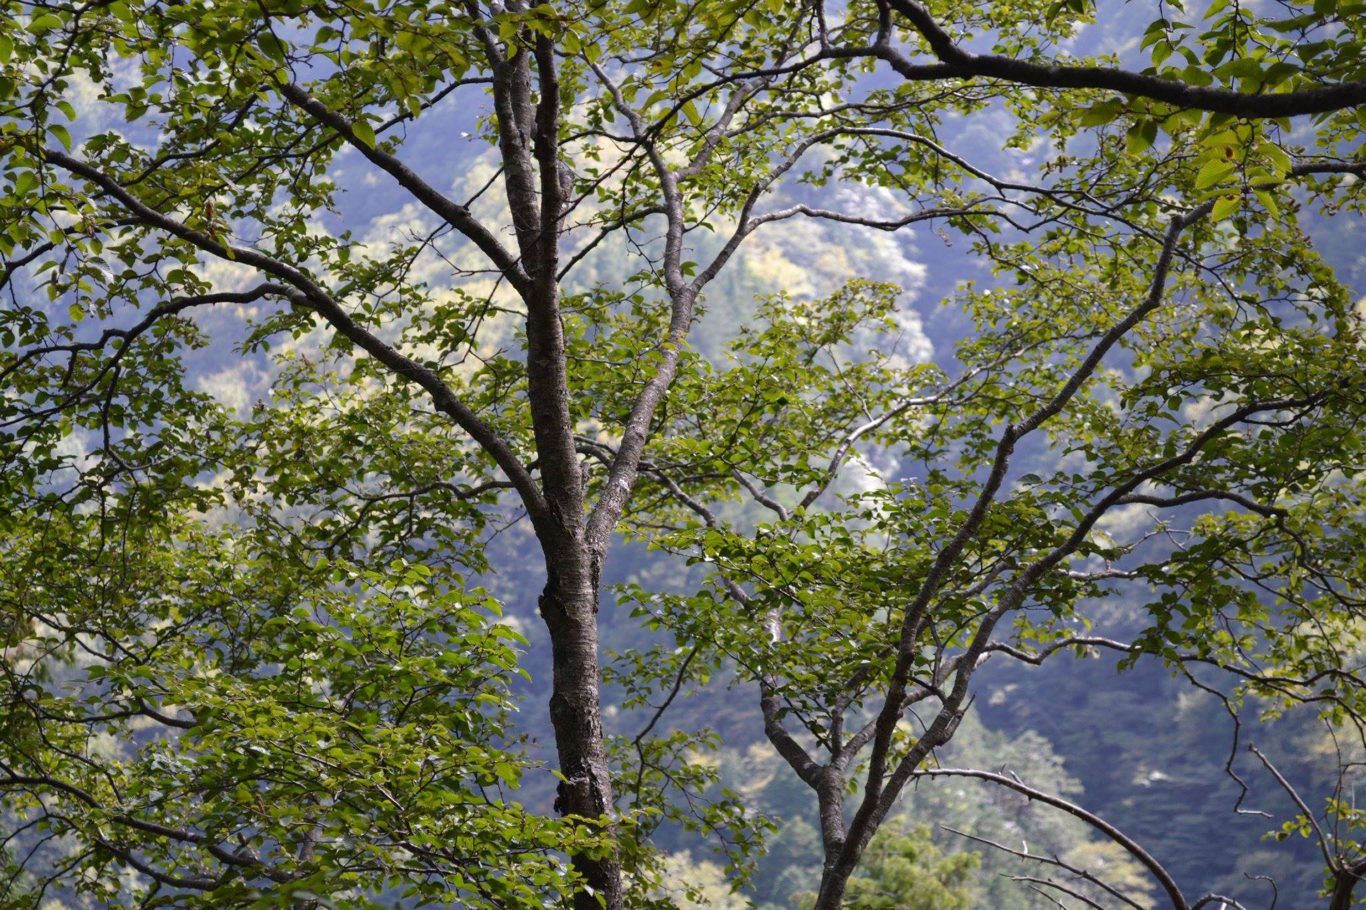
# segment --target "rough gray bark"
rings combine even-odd
[[[613,799],[600,710],[597,613],[599,591],[596,559],[583,559],[588,554],[580,539],[563,547],[544,546],[549,576],[538,606],[550,632],[553,662],[553,688],[550,706],[560,772],[563,776],[558,804],[561,813],[589,818],[611,818]],[[584,910],[624,906],[620,864],[614,851],[602,857],[577,855],[572,862],[589,887],[575,895],[575,907]]]

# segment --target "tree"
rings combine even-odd
[[[1159,588],[1150,633],[1124,647],[1240,668],[1252,685],[1301,699],[1309,679],[1351,708],[1358,693],[1341,669],[1359,590],[1360,314],[1297,224],[1303,204],[1356,205],[1361,18],[1332,2],[1268,19],[1214,3],[1195,38],[1173,15],[1144,32],[1148,70],[1057,58],[1056,47],[1093,14],[1085,3],[926,7],[909,0],[840,6],[720,1],[627,4],[10,3],[0,32],[4,319],[7,711],[0,779],[15,826],[62,856],[35,882],[21,876],[38,854],[19,856],[13,881],[114,889],[113,864],[138,871],[138,899],[218,906],[320,899],[361,906],[389,888],[505,906],[572,889],[577,907],[620,907],[659,805],[644,785],[672,772],[641,746],[633,793],[616,792],[601,713],[597,619],[604,563],[619,530],[716,567],[702,593],[641,592],[640,605],[685,646],[654,665],[675,686],[725,664],[759,685],[765,733],[819,800],[825,861],[818,906],[833,907],[905,783],[959,722],[979,659],[1102,646],[1069,630],[1079,599],[1129,580]],[[1000,269],[1000,285],[956,295],[975,323],[956,375],[882,350],[897,328],[892,287],[854,280],[823,302],[774,297],[734,343],[732,362],[710,364],[687,348],[703,292],[761,227],[811,218],[890,231],[930,221],[961,233]],[[551,713],[564,821],[535,818],[511,801],[519,757],[497,746],[505,700],[473,688],[509,676],[508,632],[478,614],[484,542],[511,509],[525,512],[545,566],[539,609],[552,645]],[[493,179],[462,197],[414,153],[455,102],[481,111],[467,127],[493,147]],[[1034,181],[999,178],[938,141],[951,125],[1008,116],[1010,150],[1049,138]],[[195,361],[218,367],[224,342],[248,362],[274,348],[272,398],[240,411],[184,381]],[[409,228],[360,239],[338,221],[355,168],[404,201]],[[840,499],[840,475],[885,451],[922,475]],[[813,190],[836,181],[893,195],[892,213],[831,207]],[[1208,507],[1178,551],[1152,546],[1186,506]],[[1101,534],[1102,523],[1133,508],[1155,512],[1133,536]],[[581,269],[629,255],[618,281],[580,282]],[[774,515],[760,525],[719,505],[743,495]],[[724,805],[697,822],[708,833],[736,818]],[[122,756],[96,744],[112,734],[134,743]],[[907,726],[914,706],[934,706],[922,731]],[[856,779],[862,786],[847,823],[843,796]],[[960,47],[985,31],[992,54]],[[1017,470],[1037,439],[1036,473]],[[1276,587],[1274,615],[1254,588]]]
[[[968,873],[977,865],[977,858],[971,854],[942,855],[929,838],[929,829],[920,828],[904,834],[881,838],[871,849],[866,876],[851,879],[849,906],[863,910],[880,910],[884,908],[909,907],[924,910],[941,907],[963,910],[970,906],[970,895],[966,880]]]

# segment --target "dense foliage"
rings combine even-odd
[[[961,772],[1051,807],[1094,828],[1031,883],[1057,898],[1198,904],[1134,840],[1067,799],[1001,773],[934,766],[964,720],[985,658],[1036,664],[1072,653],[1158,658],[1234,712],[1316,708],[1334,733],[1360,739],[1365,443],[1366,313],[1311,240],[1310,226],[1360,213],[1366,22],[1359,1],[1157,8],[1115,19],[1097,50],[1137,45],[1126,57],[1082,57],[1079,41],[1112,14],[1084,2],[565,2],[0,2],[0,383],[0,633],[0,766],[6,906],[41,908],[49,895],[99,906],[644,906],[676,904],[680,856],[656,849],[667,838],[718,851],[734,884],[756,873],[768,829],[705,757],[719,737],[675,724],[669,711],[681,691],[732,684],[810,807],[814,880],[780,897],[821,907],[964,904],[974,859],[942,854],[915,821],[894,825],[911,782]],[[928,225],[987,265],[946,293],[957,342],[929,357],[896,285],[856,270],[839,246]],[[643,732],[615,739],[604,725],[599,644],[604,568],[625,539],[668,560],[615,592],[655,639],[625,652],[608,676]],[[840,280],[823,289],[772,280],[757,299],[726,299],[742,247],[813,224],[857,232],[815,233]],[[499,578],[529,572],[548,641],[549,732],[512,726],[528,610],[500,620]],[[1319,840],[1336,910],[1364,870],[1347,801],[1303,796],[1258,752],[1297,807],[1290,829]],[[555,811],[518,799],[539,738],[554,744]],[[1109,597],[1142,608],[1108,627],[1087,606]]]

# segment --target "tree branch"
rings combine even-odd
[[[917,0],[885,0],[888,6],[906,18],[929,45],[934,56],[950,69],[949,74],[961,78],[980,77],[1045,88],[1110,90],[1188,108],[1252,118],[1274,118],[1324,113],[1353,108],[1366,103],[1366,82],[1355,82],[1275,94],[1256,94],[1224,89],[1194,86],[1189,83],[1107,67],[1033,63],[1003,56],[974,54],[961,49]],[[876,48],[877,54],[908,80],[944,79],[943,69],[918,67],[886,42]]]
[[[534,521],[545,517],[545,501],[535,481],[505,439],[467,406],[433,370],[409,358],[354,321],[347,312],[304,272],[251,248],[232,247],[146,205],[108,175],[88,163],[56,150],[42,149],[41,157],[96,185],[146,225],[167,232],[216,257],[249,265],[284,280],[290,286],[272,285],[272,291],[298,305],[315,311],[336,330],[398,375],[421,386],[428,393],[437,409],[451,417],[496,463],[516,489]]]
[[[300,87],[291,83],[282,82],[277,85],[284,98],[334,131],[368,160],[387,173],[416,199],[474,243],[519,293],[526,295],[531,280],[520,263],[466,207],[446,197],[424,181],[402,161],[386,152],[359,139],[347,118],[331,110]]]
[[[1158,881],[1166,892],[1175,910],[1191,910],[1190,904],[1173,878],[1161,864],[1129,836],[1097,815],[1058,796],[1030,787],[1013,777],[974,769],[940,769],[917,770],[913,777],[966,777],[989,781],[1008,788],[1029,798],[1061,810],[1085,822],[1103,833],[1141,863]]]

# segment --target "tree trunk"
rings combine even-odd
[[[822,824],[837,823],[839,827],[825,834],[825,856],[819,888],[813,910],[839,910],[849,881],[881,821],[881,815],[870,825],[860,826],[855,823],[856,830],[845,832],[842,813],[834,814],[834,810],[825,808],[825,803],[830,802],[842,795],[843,779],[842,774],[839,779],[840,792],[822,793]]]
[[[552,551],[547,547],[548,578],[538,606],[550,632],[553,660],[553,689],[549,710],[555,735],[560,771],[565,779],[559,784],[557,806],[562,814],[610,821],[613,815],[613,801],[600,707],[597,618],[600,564],[580,541]],[[602,854],[572,856],[574,868],[584,879],[587,887],[575,893],[575,910],[620,910],[625,906],[619,857],[614,847]]]
[[[813,910],[837,910],[841,906],[849,875],[846,871],[828,865],[823,873],[819,891]]]
[[[1354,892],[1357,885],[1366,871],[1366,859],[1359,859],[1352,864],[1335,868],[1332,877],[1333,885],[1330,895],[1329,910],[1350,910],[1354,903]]]

